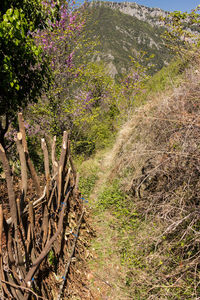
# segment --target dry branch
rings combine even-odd
[[[44,137],[43,139],[42,137],[41,141],[41,145],[43,152],[44,156],[44,160],[45,174],[46,180],[49,180],[50,173],[49,164],[49,159],[47,147]]]
[[[76,169],[73,162],[71,155],[69,155],[69,159],[73,174],[74,174],[74,186],[76,184],[76,180],[77,174]]]
[[[64,194],[65,194],[69,183],[71,171],[71,167],[69,167],[65,180],[64,190]]]
[[[31,236],[34,243],[34,235],[35,219],[35,213],[33,207],[33,202],[31,201],[29,201],[29,219],[31,232]]]
[[[14,190],[12,177],[10,168],[9,163],[4,150],[1,144],[0,145],[0,160],[2,161],[3,167],[5,173],[7,185],[9,201],[9,204],[12,218],[12,222],[15,226],[15,229],[17,226],[17,208],[15,199],[15,195]]]
[[[65,176],[65,168],[68,156],[68,135],[66,131],[64,131],[63,135],[63,139],[61,153],[59,162],[57,183],[58,185],[58,210],[60,207],[60,203],[62,199],[63,191],[64,187],[63,184],[63,180]]]
[[[52,146],[51,158],[52,160],[53,173],[52,176],[53,176],[57,173],[58,169],[57,171],[58,163],[57,163],[55,158],[56,146],[56,136],[54,136]]]
[[[21,183],[22,192],[21,203],[20,207],[23,208],[24,206],[24,202],[26,197],[27,189],[27,182],[28,178],[27,173],[27,167],[25,154],[22,143],[22,135],[20,131],[17,135],[17,139],[15,139],[16,145],[17,145],[17,149],[19,154],[21,166],[21,177],[22,185]],[[20,210],[21,212],[21,209]]]
[[[52,245],[55,241],[60,233],[62,229],[63,219],[64,219],[65,205],[70,195],[71,191],[71,189],[70,189],[65,197],[59,219],[58,224],[58,228],[56,232],[45,246],[45,248],[44,248],[39,256],[33,264],[31,269],[29,271],[25,278],[25,282],[27,283],[30,282],[32,277],[33,277],[39,266],[45,257],[46,257],[50,250]]]
[[[68,135],[66,131],[64,131],[63,136],[62,148],[59,162],[59,167],[62,167],[62,171],[64,171],[67,160],[68,150]]]
[[[74,255],[76,244],[78,239],[79,233],[83,218],[85,212],[83,211],[81,215],[80,220],[79,220],[77,229],[74,241],[70,254],[67,264],[65,268],[64,274],[62,278],[63,278],[63,280],[61,284],[60,283],[59,291],[58,295],[57,300],[60,300],[62,298],[62,294],[63,290],[66,280],[69,270],[70,265],[73,257]]]
[[[60,205],[62,194],[62,181],[63,183],[62,178],[62,166],[59,166],[58,176],[57,181],[58,195],[57,206],[57,210],[60,209]]]
[[[45,175],[46,179],[47,195],[47,200],[49,197],[49,192],[50,178],[50,174],[49,161],[49,157],[46,143],[44,138],[42,138],[41,141],[41,146],[43,151],[44,157],[44,161]]]
[[[41,204],[41,201],[45,198],[46,192],[46,185],[43,191],[43,194],[38,199],[33,202],[33,207],[35,208],[40,202]],[[29,206],[28,204],[27,204],[22,213],[22,216],[28,212]],[[12,217],[11,217],[7,219],[6,222],[8,225],[11,224],[12,221]]]
[[[27,145],[25,129],[23,116],[22,113],[19,113],[18,116],[19,128],[22,135],[22,146],[23,144],[25,154],[28,167],[32,178],[37,192],[38,197],[39,196],[41,196],[41,191],[39,179],[36,172],[33,164],[30,158]]]
[[[30,288],[19,285],[17,285],[13,283],[7,282],[9,281],[1,280],[1,282],[5,283],[17,289],[20,289],[25,290],[33,294],[36,298],[37,299],[49,300],[46,298],[42,297],[38,295],[33,291],[30,289]]]
[[[2,286],[1,297],[19,300],[27,300],[32,297],[44,299],[45,298],[52,299],[52,293],[49,288],[47,279],[40,281],[41,275],[47,276],[48,280],[50,279],[49,273],[52,271],[47,269],[47,264],[42,264],[52,248],[56,256],[56,249],[60,248],[58,263],[54,268],[63,268],[64,255],[70,251],[70,258],[65,269],[66,277],[69,270],[72,257],[73,257],[82,220],[84,214],[80,205],[74,205],[75,202],[79,203],[79,193],[74,193],[74,189],[77,190],[78,182],[78,178],[71,156],[69,161],[69,145],[68,134],[64,131],[60,158],[57,164],[55,155],[56,137],[54,137],[52,147],[52,160],[53,168],[52,177],[50,176],[49,159],[46,142],[43,138],[41,143],[44,155],[44,162],[46,182],[42,196],[38,178],[29,156],[26,138],[24,122],[22,114],[18,115],[20,131],[17,136],[16,142],[21,164],[21,181],[22,185],[21,192],[22,201],[26,201],[26,206],[22,208],[22,203],[19,196],[16,203],[10,167],[3,147],[0,144],[0,156],[6,177],[7,183],[11,216],[6,220],[3,219],[3,214],[2,205],[0,205],[0,282]],[[68,223],[73,222],[73,226],[77,228],[76,235],[71,250],[68,249],[71,243],[65,240],[65,229]],[[35,195],[31,194],[30,199],[25,199],[27,192],[28,179],[27,172],[27,166],[29,170],[39,198],[35,200]],[[31,285],[33,277],[37,270],[39,275],[36,277],[32,288],[40,289],[40,293],[43,297],[39,296],[34,292],[29,289]],[[3,232],[3,225],[5,230],[6,246],[2,248],[1,240]],[[3,260],[2,252],[6,254],[6,261]],[[15,231],[9,224],[15,224]],[[13,215],[13,208],[15,210]],[[81,215],[80,219],[77,218]]]
[[[0,259],[2,255],[2,241],[3,227],[3,211],[2,204],[0,204]]]
[[[44,209],[43,218],[43,222],[42,226],[43,232],[43,240],[42,245],[44,246],[46,242],[48,233],[49,216],[47,205],[45,205]]]

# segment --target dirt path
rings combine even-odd
[[[98,200],[98,194],[106,184],[106,182],[109,178],[113,155],[113,149],[106,152],[99,161],[99,168],[98,175],[99,179],[97,181],[90,197],[90,201],[94,206],[93,210],[92,225],[96,233],[96,238],[93,239],[91,247],[89,265],[90,271],[87,275],[89,283],[89,287],[92,293],[93,298],[97,300],[126,300],[131,298],[127,296],[124,290],[126,275],[126,271],[125,267],[121,265],[120,257],[118,249],[118,233],[115,228],[114,223],[115,219],[109,211],[96,212],[95,206]]]
[[[90,200],[96,202],[98,199],[98,195],[105,184],[110,174],[110,170],[112,163],[112,150],[107,151],[98,162],[99,166],[99,170],[97,175],[99,179],[96,181],[95,186],[90,196]]]

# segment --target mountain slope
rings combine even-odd
[[[136,2],[116,2],[100,1],[102,2],[96,1],[98,2],[93,2],[92,6],[104,6],[109,7],[114,10],[118,10],[123,13],[128,15],[133,16],[142,21],[143,21],[147,22],[153,26],[158,25],[158,26],[162,25],[162,22],[160,21],[160,17],[165,17],[169,13],[158,8],[152,8],[137,4]]]
[[[199,211],[200,207],[199,200],[200,185],[199,180],[200,172],[199,167],[200,135],[199,118],[200,106],[199,102],[200,90],[199,86],[200,78],[200,65],[195,63],[179,75],[178,81],[169,74],[170,83],[163,92],[159,91],[150,98],[148,102],[134,112],[131,120],[124,125],[117,138],[114,147],[108,153],[85,162],[82,167],[84,175],[90,177],[99,168],[96,174],[100,176],[90,196],[91,200],[90,204],[95,209],[94,223],[97,228],[97,237],[93,242],[92,247],[91,272],[89,277],[94,295],[98,294],[99,299],[109,298],[118,300],[139,299],[171,299],[190,300],[199,299],[200,289],[200,269],[199,258],[200,254],[199,241]],[[157,76],[158,86],[160,84]]]
[[[90,18],[87,24],[87,28],[92,31],[92,37],[99,36],[100,46],[98,47],[99,53],[95,58],[96,61],[102,60],[106,63],[108,70],[113,76],[125,72],[130,67],[130,56],[136,57],[137,53],[142,50],[150,54],[156,55],[152,62],[155,64],[155,68],[154,72],[160,69],[169,62],[171,56],[168,49],[164,45],[163,40],[161,36],[165,30],[161,27],[158,20],[159,12],[161,16],[165,13],[157,9],[150,9],[141,6],[137,6],[137,9],[131,6],[122,6],[118,3],[96,2],[89,6]]]

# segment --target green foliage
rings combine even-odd
[[[34,1],[5,1],[1,2],[0,27],[0,117],[7,115],[7,124],[15,117],[15,112],[25,107],[28,103],[37,101],[37,99],[46,88],[50,78],[47,59],[45,58],[41,47],[37,47],[32,36],[32,31],[37,29],[43,22],[41,6],[41,2],[36,0]],[[1,125],[0,128],[1,142],[6,131],[2,129],[2,118],[0,121]]]
[[[94,171],[90,174],[85,176],[81,176],[79,182],[79,188],[83,197],[87,197],[87,199],[90,195],[98,178],[96,171],[97,170],[92,170]]]
[[[80,155],[82,154],[86,156],[90,156],[92,154],[97,150],[98,150],[102,149],[111,144],[115,136],[116,130],[112,129],[114,120],[108,116],[101,114],[100,116],[99,114],[92,120],[94,121],[89,120],[87,123],[83,121],[83,128],[81,125],[77,126],[73,132],[72,133],[72,140],[73,150],[75,154]]]
[[[147,84],[145,86],[146,94],[159,92],[169,88],[170,86],[174,87],[173,86],[179,83],[185,70],[188,65],[188,62],[183,62],[182,60],[178,59],[177,60],[173,60],[169,65],[163,68],[148,80]]]
[[[55,254],[53,250],[50,250],[48,254],[48,260],[50,265],[54,267],[56,264],[57,260]]]
[[[111,208],[115,208],[119,209],[120,208],[125,196],[120,190],[118,180],[115,180],[112,184],[103,190],[103,191],[99,196],[99,207],[101,207],[104,209]]]
[[[33,31],[39,27],[41,27],[44,25],[46,17],[45,14],[44,8],[41,1],[39,0],[2,0],[0,4],[0,8],[1,16],[3,16],[10,8],[12,9],[21,10],[22,8],[25,18],[29,24],[31,32],[32,31]]]
[[[134,106],[137,101],[138,98],[141,98],[141,95],[146,87],[146,84],[151,77],[148,72],[155,66],[152,62],[154,55],[147,55],[147,53],[143,51],[141,51],[137,54],[136,58],[130,57],[131,62],[130,63],[129,69],[127,73],[123,75],[121,82],[121,98],[125,98],[123,99],[125,100],[121,101],[124,108],[125,108],[125,106],[127,111]]]
[[[100,52],[94,58],[102,59],[107,65],[108,72],[117,78],[121,78],[121,76],[124,72],[124,70],[128,71],[130,64],[130,56],[136,58],[138,52],[143,51],[154,55],[153,62],[155,68],[151,70],[153,73],[159,70],[164,66],[166,62],[169,62],[172,56],[167,48],[163,44],[163,40],[161,36],[165,30],[159,26],[153,26],[145,21],[138,20],[136,17],[120,12],[118,8],[114,9],[110,8],[106,3],[104,5],[101,1],[100,5],[95,4],[89,8],[92,17],[87,22],[86,26],[91,32],[89,35],[94,37],[99,36],[100,43],[97,48]]]
[[[120,181],[116,178],[111,184],[107,185],[99,195],[98,198],[98,208],[101,210],[110,209],[112,212],[116,217],[120,225],[118,230],[122,233],[125,231],[132,230],[137,227],[137,217],[138,215],[132,202],[122,190],[120,187]]]
[[[87,156],[92,154],[95,151],[109,145],[112,141],[116,132],[115,121],[119,113],[115,86],[116,84],[112,78],[105,74],[104,66],[102,64],[88,63],[80,72],[78,77],[73,79],[68,86],[67,94],[64,95],[59,89],[53,91],[60,93],[56,96],[53,96],[48,99],[42,99],[35,105],[29,108],[29,112],[30,118],[41,127],[41,132],[45,131],[50,133],[50,135],[57,135],[59,142],[61,139],[62,133],[65,129],[70,132],[70,136],[72,143],[72,149],[75,154],[79,155],[83,154]]]
[[[189,64],[189,60],[176,59],[173,59],[169,64],[169,65],[164,67],[146,81],[144,81],[143,87],[136,96],[137,97],[132,97],[132,106],[135,108],[142,105],[143,104],[151,98],[157,95],[155,94],[159,93],[165,90],[169,90],[169,87],[173,87],[178,86],[181,82],[183,78],[185,71]]]
[[[37,171],[37,172],[44,173],[44,159],[43,154],[41,148],[41,144],[39,140],[38,139],[37,135],[33,136],[30,136],[32,137],[27,136],[27,141],[29,152],[31,156],[31,158]]]
[[[91,158],[90,159],[83,161],[85,162],[80,163],[80,161],[77,161],[77,165],[79,165],[79,167],[78,171],[80,175],[79,182],[79,188],[81,193],[84,198],[89,198],[92,191],[93,191],[95,184],[99,178],[98,173],[99,168],[98,167],[98,162]]]
[[[200,38],[199,34],[200,14],[199,15],[200,6],[196,6],[198,7],[189,13],[177,11],[173,12],[166,18],[162,18],[166,25],[168,30],[165,33],[164,37],[167,45],[174,53],[178,55],[183,59],[188,59],[195,56],[195,57],[199,56]]]

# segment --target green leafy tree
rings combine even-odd
[[[136,101],[139,95],[144,91],[146,83],[150,78],[151,77],[150,73],[152,69],[155,65],[152,63],[153,57],[154,59],[154,54],[149,55],[146,51],[141,51],[137,53],[136,58],[130,57],[130,65],[129,69],[125,75],[124,73],[121,83],[120,93],[123,100],[121,100],[121,105],[123,105],[122,109],[126,112],[130,110],[132,108]]]
[[[200,4],[196,9],[193,10],[189,13],[185,12],[177,11],[171,13],[166,17],[162,19],[164,22],[167,29],[165,32],[164,37],[166,42],[166,46],[171,49],[173,53],[174,53],[183,59],[186,59],[199,56],[200,38],[200,31],[199,27],[200,21],[200,16],[199,12],[200,8]]]
[[[100,68],[88,62],[94,54],[97,41],[93,41],[87,37],[87,30],[85,26],[88,15],[84,5],[76,9],[73,2],[69,0],[63,3],[58,12],[58,20],[48,20],[49,27],[39,31],[36,37],[37,43],[43,47],[49,57],[53,78],[51,86],[47,94],[42,96],[39,102],[31,107],[30,119],[34,119],[34,123],[39,123],[42,132],[48,134],[57,135],[57,141],[61,135],[63,130],[67,130],[71,132],[72,136],[80,137],[79,130],[82,123],[86,124],[85,120],[89,121],[95,118],[92,114],[97,106],[101,106],[101,102],[105,88],[104,80],[105,76],[100,74],[102,68]],[[46,10],[55,10],[55,0],[46,1]]]
[[[50,78],[47,58],[44,56],[42,47],[36,45],[33,34],[37,29],[45,26],[45,12],[40,0],[10,1],[2,0],[0,4],[0,142],[5,147],[4,138],[6,132],[7,132],[9,125],[15,118],[16,112],[24,108],[29,102],[36,102],[38,98],[45,89]]]

